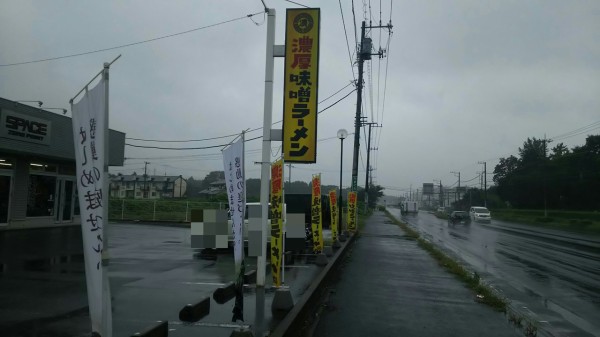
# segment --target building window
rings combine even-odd
[[[76,174],[76,168],[75,164],[71,164],[73,165],[62,165],[58,166],[58,172],[59,174],[75,176]]]
[[[37,175],[32,174],[30,176],[26,215],[29,217],[44,216],[52,216],[53,214],[55,197],[56,177],[51,176]]]
[[[156,196],[156,192],[151,192],[152,197],[155,197]]]
[[[80,215],[79,198],[78,193],[78,189],[79,188],[75,187],[75,192],[74,201],[75,199],[74,208],[74,215]],[[77,185],[76,183],[75,185]]]
[[[45,172],[56,173],[57,171],[57,166],[53,164],[32,163],[31,163],[30,164],[30,171],[33,172]]]

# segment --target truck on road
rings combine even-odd
[[[401,206],[402,210],[403,213],[408,214],[414,213],[418,213],[419,207],[419,205],[417,201],[403,201]]]

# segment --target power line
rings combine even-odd
[[[328,100],[330,98],[334,96],[338,93],[342,91],[344,89],[351,85],[356,84],[353,82],[351,82],[345,86],[337,91],[326,98],[320,101],[319,104],[324,102]]]
[[[209,146],[199,147],[193,147],[177,148],[165,147],[147,146],[137,145],[126,143],[125,144],[125,145],[133,147],[142,148],[154,149],[169,150],[198,150],[214,148],[223,147],[229,145],[229,143]],[[262,136],[258,136],[260,137],[257,137],[245,140],[245,142],[246,142],[262,138]]]
[[[356,20],[354,2],[354,0],[352,0],[352,10],[354,27],[355,49],[359,48],[358,47],[357,27]]]
[[[338,100],[332,104],[318,112],[318,114],[320,114],[338,103],[349,96],[351,94],[358,89],[355,88],[354,89]]]
[[[310,8],[310,7],[303,4],[298,3],[290,0],[284,0],[284,1],[295,4],[296,5],[301,6],[306,8]]]
[[[146,43],[177,36],[217,26],[247,18],[250,18],[256,15],[262,14],[265,12],[259,12],[232,19],[192,29],[185,31],[158,37],[140,41],[117,46],[99,49],[90,51],[67,55],[35,60],[11,63],[7,64],[0,64],[0,67],[16,66],[21,65],[50,61],[81,56],[117,49],[124,48]]]
[[[220,139],[229,137],[238,136],[239,132],[233,134],[202,139],[175,140],[165,140],[153,139],[131,138],[125,138],[129,140],[151,142],[176,143],[195,142]],[[337,91],[326,98],[320,101],[319,104],[326,101],[354,83],[351,82],[346,85]],[[317,113],[320,113],[326,110],[351,94],[353,91],[326,108]],[[247,130],[246,133],[254,132],[255,131],[262,130],[262,127]],[[273,123],[273,125],[277,124],[282,122],[282,119]]]
[[[228,135],[209,138],[200,139],[180,140],[167,140],[147,139],[133,138],[127,137],[124,139],[131,140],[141,141],[152,142],[162,142],[166,143],[170,142],[174,143],[195,142],[220,139],[231,137],[240,135],[237,132],[236,134],[232,134]]]
[[[568,138],[584,133],[597,129],[600,125],[600,121],[597,121],[592,123],[574,130],[564,133],[554,137],[550,137],[550,139],[555,140],[559,140]]]
[[[354,75],[352,58],[350,50],[347,32],[344,17],[342,7],[341,0],[337,0],[339,1],[340,10],[345,36],[348,52],[348,53],[350,64],[352,75],[354,79],[355,82],[356,80],[355,75]]]
[[[137,145],[125,143],[125,145],[138,148],[158,149],[165,150],[200,150],[214,148],[223,147],[229,144],[222,144],[209,146],[199,147],[185,147],[177,148],[165,147],[147,146]],[[353,89],[353,90],[332,104],[318,112],[319,114],[334,106],[354,92],[357,89]],[[246,142],[262,138],[262,136],[255,137],[245,140]],[[256,129],[254,129],[249,131],[253,131]]]

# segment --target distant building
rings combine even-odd
[[[219,194],[226,193],[226,183],[224,179],[221,179],[214,182],[210,183],[208,189],[203,190],[198,193],[201,196],[214,196]]]
[[[155,199],[180,198],[186,195],[187,181],[180,176],[166,176],[138,175],[134,173],[133,175],[119,175],[111,177],[110,188],[110,197],[121,199],[125,198],[134,199]]]

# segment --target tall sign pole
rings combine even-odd
[[[262,154],[261,163],[261,185],[260,190],[261,212],[261,252],[257,259],[256,301],[255,318],[255,336],[262,336],[263,332],[265,299],[264,299],[266,272],[266,256],[267,258],[266,246],[268,218],[270,166],[271,138],[271,133],[273,97],[274,51],[276,13],[275,9],[269,8],[265,8],[267,15],[267,30],[266,53],[264,105]]]
[[[261,187],[260,189],[262,236],[263,234],[261,254],[257,260],[257,279],[256,286],[264,288],[266,275],[266,239],[268,216],[269,192],[270,168],[271,138],[272,111],[273,107],[274,46],[275,40],[275,24],[276,16],[275,9],[268,8],[267,27],[266,59],[265,76],[264,111],[263,130],[262,158],[261,163]]]

